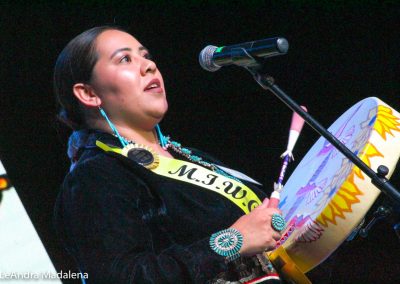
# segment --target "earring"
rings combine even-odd
[[[162,133],[159,125],[157,124],[155,128],[156,128],[156,132],[159,140],[159,144],[160,144],[162,148],[166,149],[167,144],[167,140],[163,134]]]
[[[123,148],[129,144],[125,139],[121,137],[118,131],[115,126],[110,120],[104,110],[104,109],[99,106],[98,107],[98,108],[101,114],[106,120],[108,124],[111,129],[121,142]]]

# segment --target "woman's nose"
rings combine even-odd
[[[147,74],[148,73],[154,73],[157,69],[157,67],[154,61],[148,59],[144,59],[144,61],[141,66],[141,75],[143,76]]]

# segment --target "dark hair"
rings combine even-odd
[[[73,94],[73,86],[77,83],[89,83],[91,80],[93,69],[98,59],[96,51],[96,38],[103,32],[109,30],[115,30],[126,31],[119,26],[98,26],[85,31],[77,36],[69,42],[59,55],[55,65],[53,81],[57,101],[60,107],[58,118],[68,126],[74,129],[79,129],[84,127],[85,123],[83,113],[83,109],[79,101]]]

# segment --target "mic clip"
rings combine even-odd
[[[365,227],[360,229],[358,233],[362,238],[366,238],[367,237],[369,232],[374,225],[379,221],[388,217],[392,214],[392,210],[390,207],[386,206],[379,206],[375,211],[373,214],[371,219]]]
[[[245,48],[241,48],[240,47],[236,48],[232,48],[231,51],[231,59],[234,65],[235,65],[243,67],[256,67],[256,68],[261,66],[261,62],[249,54]]]
[[[385,219],[391,223],[393,222],[393,217],[396,217],[396,208],[394,208],[392,203],[388,200],[383,197],[376,202],[378,206],[374,206],[375,208],[371,212],[368,217],[363,218],[363,219],[360,223],[346,239],[348,242],[352,241],[358,236],[363,238],[367,238],[369,233],[373,227],[375,225],[379,222]],[[398,233],[395,228],[394,226],[394,230]],[[400,234],[399,237],[400,239]]]

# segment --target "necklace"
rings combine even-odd
[[[167,146],[166,144],[167,149],[169,148],[175,152],[185,157],[190,161],[201,165],[212,170],[213,171],[226,177],[230,178],[239,182],[242,182],[239,179],[227,173],[214,164],[203,160],[202,158],[196,155],[193,155],[191,150],[187,148],[183,147],[182,147],[180,143],[175,141],[171,141],[169,136],[167,136],[166,138],[167,142]]]
[[[213,171],[218,174],[220,174],[224,176],[239,182],[241,183],[243,182],[239,179],[233,176],[222,170],[216,165],[212,163],[205,161],[200,157],[196,155],[192,154],[192,152],[190,149],[183,147],[180,143],[175,141],[171,141],[170,137],[168,136],[164,137],[165,141],[165,145],[164,149],[168,150],[169,149],[173,150],[176,153],[184,157],[190,161],[191,162],[198,164],[207,168]],[[129,144],[136,144],[134,141],[126,139],[126,138],[121,136],[121,138],[127,142]]]

